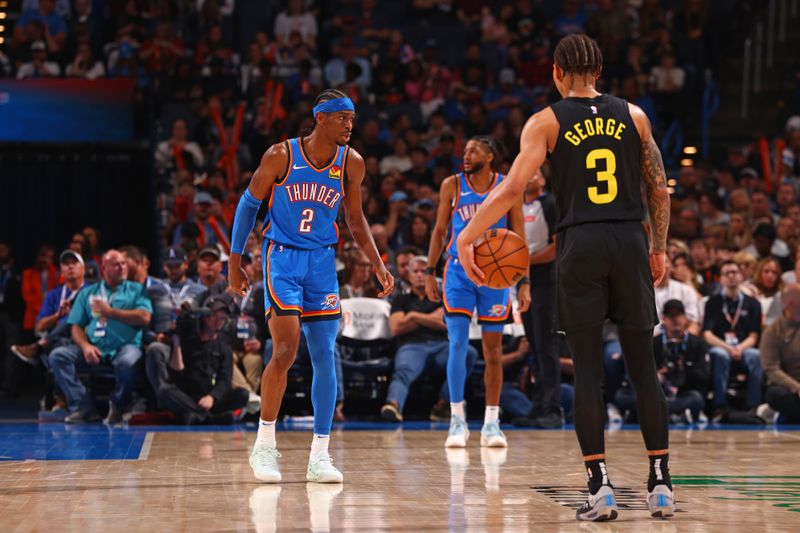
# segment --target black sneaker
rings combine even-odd
[[[439,422],[449,422],[451,417],[450,406],[448,402],[444,401],[438,401],[433,407],[428,418],[432,421]]]
[[[398,405],[394,401],[390,401],[385,404],[381,409],[380,413],[382,418],[387,421],[395,423],[398,423],[403,421],[402,413],[400,411]]]

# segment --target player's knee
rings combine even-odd
[[[297,349],[297,343],[293,343],[288,341],[273,342],[273,353],[272,358],[269,364],[276,367],[281,370],[287,371],[295,361]]]

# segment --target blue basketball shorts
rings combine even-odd
[[[462,316],[471,319],[474,310],[477,309],[479,323],[488,325],[495,324],[504,324],[512,321],[511,310],[512,309],[509,289],[494,289],[484,286],[478,287],[468,278],[462,266],[457,259],[451,257],[446,264],[444,274],[443,286],[445,313],[449,316]]]
[[[336,273],[335,256],[335,248],[331,246],[309,250],[286,246],[265,240],[262,256],[263,269],[265,282],[265,315],[268,320],[271,311],[279,316],[296,315],[304,321],[339,319],[342,315],[339,299],[339,287]]]

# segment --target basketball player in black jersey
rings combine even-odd
[[[647,500],[652,517],[672,516],[675,506],[668,466],[668,423],[666,402],[657,378],[652,345],[652,329],[657,321],[653,290],[664,274],[670,202],[661,154],[653,138],[650,123],[641,109],[616,97],[598,93],[594,87],[602,67],[602,54],[596,42],[583,34],[564,37],[555,48],[553,78],[563,100],[530,117],[521,134],[521,149],[505,181],[487,198],[457,240],[459,258],[468,276],[479,284],[484,274],[475,266],[473,242],[517,201],[529,180],[549,155],[553,175],[552,184],[557,206],[557,297],[559,328],[564,331],[574,359],[575,387],[574,423],[588,474],[589,497],[575,515],[582,520],[612,520],[619,514],[605,465],[604,426],[606,413],[603,400],[602,329],[606,317],[616,322],[628,372],[636,392],[639,417],[650,464]],[[645,214],[640,192],[643,181],[646,191],[650,228],[649,241],[642,222]]]

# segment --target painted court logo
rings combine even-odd
[[[491,307],[489,311],[489,315],[495,317],[501,317],[506,314],[507,306],[498,304]]]
[[[320,304],[323,309],[336,309],[338,305],[338,296],[333,293],[326,295],[324,300]]]
[[[335,165],[330,168],[329,173],[329,178],[333,179],[337,179],[337,180],[341,178],[341,167],[337,165]]]

